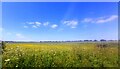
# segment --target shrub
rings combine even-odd
[[[3,41],[1,42],[2,48],[2,54],[4,52],[6,47],[6,43]]]
[[[101,48],[105,48],[109,46],[110,45],[106,44],[102,43],[103,44],[97,44],[97,47]]]

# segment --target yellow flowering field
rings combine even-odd
[[[69,43],[8,43],[7,42],[6,47],[3,53],[2,63],[2,67],[4,68],[9,67],[18,67],[22,68],[27,67],[117,67],[118,65],[118,48],[117,43],[107,43],[107,47],[101,47],[103,48],[96,46],[99,44],[97,43],[76,43],[73,42]]]

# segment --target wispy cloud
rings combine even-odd
[[[53,24],[52,26],[51,24],[51,28],[55,29],[56,28],[59,26],[57,24]]]
[[[118,18],[118,16],[116,15],[112,15],[108,17],[104,17],[92,18],[86,18],[82,20],[82,22],[91,23],[104,23],[112,21]]]
[[[13,39],[16,41],[22,41],[22,40],[26,41],[27,40],[28,41],[32,39],[28,37],[30,36],[27,35],[26,37],[26,35],[19,32],[6,32],[6,34],[5,32],[6,36],[11,36],[10,39],[12,38]],[[6,38],[5,37],[5,39],[6,39]],[[9,39],[8,38],[8,40],[9,40]]]
[[[39,22],[35,22],[34,26],[35,25],[39,27],[41,24],[40,22]]]
[[[93,22],[93,19],[91,18],[85,18],[85,19],[81,21],[83,22]]]
[[[110,17],[97,20],[96,23],[103,23],[112,21],[116,19],[117,18],[119,17],[117,15],[114,15],[110,16]]]
[[[36,28],[41,27],[39,26],[43,23],[39,22],[27,22],[25,23],[29,25],[27,26],[23,26],[25,27],[23,28],[28,28],[28,26],[33,26],[32,27],[32,28]]]
[[[33,28],[39,28],[35,25],[32,25]]]
[[[64,21],[63,24],[64,24],[71,27],[72,28],[76,28],[78,24],[78,21],[72,20],[70,21]]]
[[[28,26],[23,26],[24,28],[28,28]]]
[[[17,33],[16,36],[17,38],[24,39],[26,37],[22,35],[23,34]]]
[[[34,22],[27,22],[27,24],[34,24]]]
[[[47,22],[43,23],[44,26],[48,26],[49,24],[49,22]]]

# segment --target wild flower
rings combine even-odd
[[[17,47],[19,47],[18,45]]]
[[[55,56],[57,54],[54,53],[53,55]]]
[[[18,65],[15,66],[18,67]]]
[[[73,43],[69,44],[67,42],[67,47],[66,44],[59,44],[61,45],[57,44],[52,44],[52,47],[49,43],[50,46],[48,46],[44,45],[46,46],[42,45],[44,44],[37,46],[38,44],[34,46],[33,44],[33,46],[29,46],[25,44],[20,43],[22,44],[17,44],[10,47],[11,46],[7,46],[5,53],[3,54],[3,58],[10,58],[5,60],[4,59],[5,63],[3,63],[3,66],[7,67],[10,66],[14,65],[14,67],[31,66],[30,65],[34,67],[46,66],[45,67],[50,65],[52,67],[57,67],[57,65],[60,66],[69,66],[74,65],[75,67],[82,66],[80,67],[84,66],[88,66],[90,65],[95,66],[99,66],[99,61],[100,63],[100,64],[105,60],[106,60],[104,64],[106,65],[104,65],[105,67],[108,63],[112,66],[116,66],[117,65],[118,57],[117,58],[118,54],[114,50],[118,49],[114,47],[110,48],[109,47],[105,49],[101,49],[101,48],[99,49],[95,47],[95,49],[89,49],[93,47],[90,46],[86,47],[82,47],[80,44],[80,46],[77,44],[71,44]],[[19,63],[19,59],[21,61],[26,61],[22,63],[21,62]],[[32,63],[30,62],[35,63],[35,65],[33,66],[34,65],[29,63]],[[8,65],[8,62],[11,62],[10,61],[15,63],[10,63]],[[33,62],[31,60],[31,59],[35,61]],[[49,65],[46,64],[49,63]],[[76,46],[78,45],[79,47]],[[20,64],[20,66],[18,65],[19,64]],[[87,45],[86,43],[85,45]],[[13,51],[12,49],[13,47]],[[74,51],[73,49],[74,47]],[[11,59],[12,57],[12,61]],[[8,51],[9,50],[11,51]],[[110,56],[112,57],[109,57]]]
[[[52,49],[51,51],[53,51]]]
[[[11,60],[9,59],[4,60],[7,62]]]
[[[18,58],[17,58],[15,59],[20,59]]]

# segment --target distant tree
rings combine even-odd
[[[113,40],[108,40],[111,41],[115,41]]]
[[[97,40],[94,40],[95,43]]]
[[[103,39],[102,39],[99,41],[107,41]]]
[[[85,42],[90,40],[84,40]]]
[[[92,40],[88,40],[91,41],[92,43]]]
[[[108,47],[110,45],[106,44],[102,43],[103,44],[97,44],[97,47],[102,48]]]

